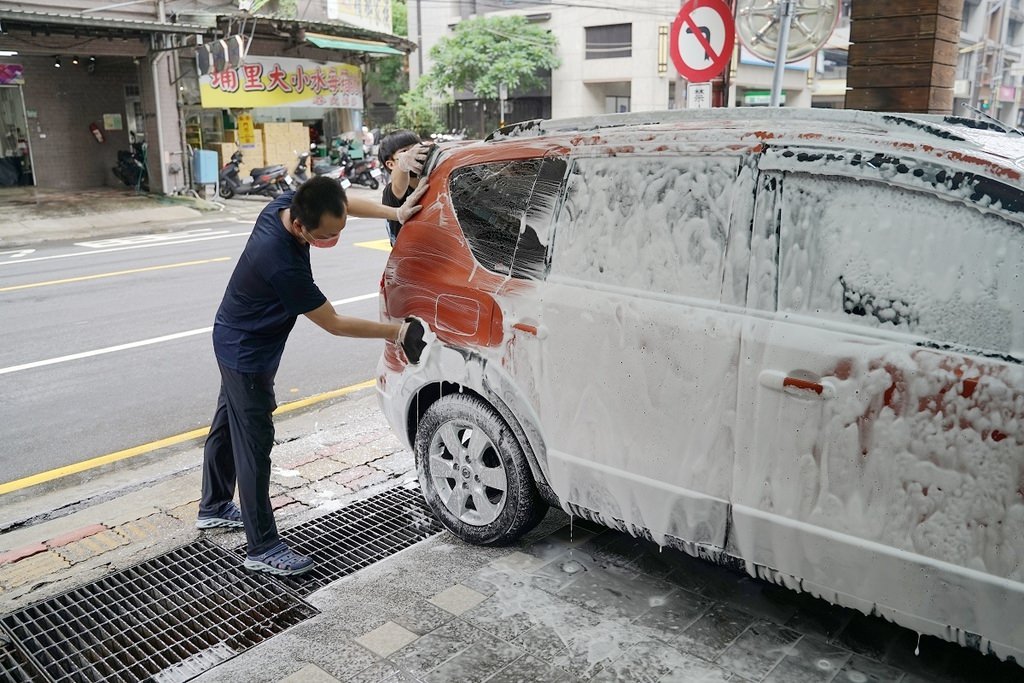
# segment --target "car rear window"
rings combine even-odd
[[[565,161],[561,159],[532,159],[482,164],[458,169],[451,174],[449,188],[452,203],[461,228],[476,259],[485,268],[494,272],[518,278],[543,278],[547,253],[547,239],[551,218],[551,211],[564,175]]]

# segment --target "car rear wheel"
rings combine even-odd
[[[527,532],[541,520],[547,507],[538,494],[522,449],[511,430],[496,411],[479,398],[457,394],[442,397],[427,410],[417,428],[415,447],[418,476],[427,503],[444,526],[464,540],[482,545],[512,542]]]

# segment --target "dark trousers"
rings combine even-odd
[[[240,373],[219,364],[222,381],[218,403],[204,451],[202,492],[200,516],[214,516],[221,513],[225,505],[232,501],[237,480],[241,513],[247,540],[248,555],[260,555],[280,543],[269,494],[271,467],[270,455],[275,435],[272,414],[276,407],[274,388],[275,373]]]

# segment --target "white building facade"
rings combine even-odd
[[[551,72],[549,89],[542,93],[531,93],[548,99],[547,110],[540,106],[522,117],[508,116],[508,121],[537,116],[560,118],[626,111],[662,110],[685,106],[685,83],[670,60],[668,45],[670,27],[680,7],[672,1],[637,0],[628,6],[601,0],[573,5],[569,3],[528,2],[513,0],[408,0],[409,38],[421,47],[410,55],[410,77],[412,86],[431,68],[430,50],[443,37],[450,34],[459,22],[475,16],[520,15],[557,37],[560,66]],[[738,46],[715,86],[714,106],[762,106],[767,104],[774,65],[763,61]],[[814,104],[815,81],[822,76],[823,60],[813,57],[786,69],[783,84],[785,106],[809,107]],[[824,92],[823,106],[841,106],[843,88],[833,85]],[[456,93],[457,106],[468,103],[473,95]],[[496,122],[498,113],[493,111],[485,119]],[[470,124],[480,122],[472,117],[467,117]],[[513,102],[521,94],[511,93]],[[838,49],[846,50],[842,40]]]

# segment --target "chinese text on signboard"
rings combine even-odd
[[[202,106],[212,108],[244,108],[286,106],[292,107],[315,106],[360,109],[363,107],[361,74],[358,67],[349,64],[331,63],[321,64],[305,60],[282,58],[248,56],[242,66],[202,76],[199,81]]]

